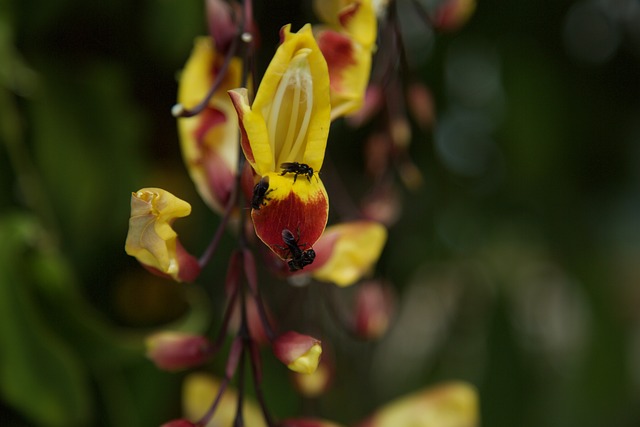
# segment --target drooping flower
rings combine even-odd
[[[357,281],[372,268],[379,258],[387,238],[386,228],[380,223],[373,221],[361,220],[329,226],[316,245],[316,262],[309,271],[315,279],[333,283],[339,286],[349,286]]]
[[[212,210],[221,214],[228,201],[234,186],[238,160],[238,127],[236,114],[227,94],[227,90],[237,87],[241,80],[241,61],[237,58],[231,58],[222,82],[202,112],[191,117],[178,117],[178,123],[183,159],[199,194]],[[193,108],[203,100],[221,71],[225,58],[217,50],[211,37],[198,37],[195,41],[193,50],[181,74],[178,95],[178,104],[187,109]]]
[[[317,0],[314,4],[317,13],[327,25],[318,27],[317,32],[318,43],[329,67],[331,90],[332,120],[345,115],[349,115],[358,111],[362,105],[371,70],[371,63],[377,29],[377,20],[375,11],[370,0],[352,1],[339,0],[329,1]]]
[[[128,255],[136,257],[141,264],[152,272],[159,275],[172,278],[177,281],[191,282],[200,274],[198,260],[186,251],[177,239],[177,234],[171,226],[175,219],[189,215],[191,211],[190,205],[167,191],[159,188],[144,188],[132,194],[131,199],[131,213],[128,233],[125,245],[125,250]]]
[[[324,158],[330,123],[329,75],[326,62],[311,32],[311,28],[308,24],[296,33],[290,33],[290,24],[282,28],[281,43],[264,75],[254,101],[250,104],[247,90],[243,88],[229,91],[239,117],[242,136],[242,148],[249,163],[257,174],[268,186],[261,191],[251,213],[256,233],[261,240],[282,259],[295,258],[297,250],[292,245],[304,252],[316,242],[325,228],[328,216],[328,197],[319,174]],[[283,239],[284,230],[294,235],[297,243],[289,246]]]
[[[385,405],[378,410],[367,420],[357,425],[357,427],[393,427],[402,426],[423,427],[474,427],[479,424],[478,393],[472,385],[462,382],[449,382],[425,389],[399,398]]]
[[[210,357],[212,349],[212,343],[206,338],[200,335],[196,335],[187,333],[172,331],[162,331],[151,335],[145,339],[145,343],[147,350],[147,357],[152,360],[158,368],[169,371],[176,371],[192,367],[201,365]]]

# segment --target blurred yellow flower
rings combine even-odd
[[[184,416],[191,420],[199,420],[207,411],[211,405],[214,396],[216,396],[221,385],[221,381],[213,376],[202,373],[192,373],[185,378],[183,385],[183,406]],[[235,420],[238,400],[237,393],[233,388],[227,387],[218,405],[214,414],[205,427],[209,427],[232,426]],[[244,396],[243,400],[244,404],[243,413],[244,425],[254,427],[267,427],[262,414],[258,405],[251,398]]]
[[[379,258],[387,238],[387,229],[378,222],[363,220],[328,226],[316,247],[317,260],[311,273],[313,277],[319,280],[333,283],[339,286],[349,286],[356,282],[373,267]]]
[[[463,427],[474,427],[479,425],[478,391],[471,385],[463,382],[450,382],[425,389],[397,399],[385,405],[377,411],[366,421],[358,425],[358,427]]]

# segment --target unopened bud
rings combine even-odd
[[[399,165],[398,170],[401,179],[408,189],[416,191],[418,189],[422,186],[424,181],[422,173],[418,167],[411,161],[411,160],[407,159]]]
[[[476,0],[446,0],[439,5],[432,19],[434,25],[437,30],[444,31],[455,31],[464,25],[469,19],[475,10],[476,4]]]
[[[405,149],[410,143],[412,134],[411,127],[406,117],[402,116],[397,116],[391,120],[391,137],[393,142],[395,146]]]
[[[423,129],[427,129],[431,128],[435,120],[435,110],[433,96],[427,86],[419,82],[415,82],[408,87],[406,93],[406,97],[409,109],[413,117],[416,121]]]
[[[164,331],[152,335],[147,338],[145,342],[147,349],[147,357],[153,361],[156,366],[160,369],[168,371],[175,371],[201,365],[208,360],[212,350],[212,345],[208,339],[202,336],[179,332]]]
[[[387,133],[374,133],[366,139],[364,152],[366,169],[369,174],[374,177],[382,176],[388,170],[391,159],[391,150],[392,142]]]
[[[306,374],[310,374],[316,371],[322,351],[321,342],[313,337],[290,331],[279,336],[273,343],[273,349],[275,356],[291,370],[295,372]]]
[[[390,288],[385,286],[378,282],[374,281],[370,281],[360,285],[357,292],[356,301],[356,308],[355,329],[357,334],[362,337],[368,339],[376,339],[380,337],[387,331],[393,309],[393,300]]]

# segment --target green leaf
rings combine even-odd
[[[56,336],[51,325],[44,320],[34,300],[33,287],[26,278],[30,269],[29,254],[40,244],[47,245],[40,237],[39,227],[29,216],[14,214],[0,218],[0,234],[4,243],[0,246],[0,379],[0,393],[6,402],[38,426],[53,427],[86,426],[92,412],[87,374],[81,361],[65,343]]]

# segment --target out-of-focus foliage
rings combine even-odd
[[[418,18],[403,6],[409,57],[434,95],[436,107],[433,135],[415,127],[409,154],[425,176],[422,188],[405,192],[401,220],[391,228],[378,270],[399,288],[395,319],[380,344],[353,342],[338,331],[332,334],[337,377],[327,396],[318,400],[315,414],[350,425],[397,396],[447,378],[472,382],[479,390],[483,426],[632,426],[640,424],[640,300],[640,7],[635,0],[524,1],[481,0],[467,25],[454,34],[434,34],[411,22]],[[210,224],[210,231],[180,225],[180,236],[193,247],[203,249],[216,221],[198,198],[180,158],[175,120],[168,114],[176,93],[176,75],[188,56],[195,36],[205,33],[204,6],[200,0],[104,1],[0,0],[0,406],[2,426],[153,426],[180,415],[180,376],[157,371],[145,357],[141,337],[152,328],[175,321],[176,329],[199,332],[212,314],[207,296],[190,294],[190,289],[149,275],[124,253],[131,190],[154,185],[180,195],[193,205],[192,224]],[[361,163],[361,132],[338,122],[332,127],[327,153],[351,193],[367,188]],[[278,27],[292,21],[294,30],[313,18],[309,1],[256,2],[256,18],[263,32],[264,57],[272,56]],[[292,417],[299,406],[283,367],[265,357],[265,398],[277,417]],[[214,264],[214,271],[201,279],[214,297],[221,294],[224,265]],[[315,287],[297,292],[309,315],[331,317],[313,304]]]

